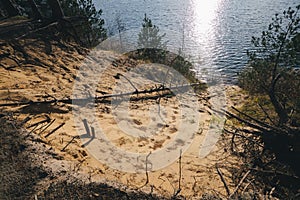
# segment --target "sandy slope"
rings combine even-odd
[[[181,161],[181,194],[187,197],[196,197],[206,193],[219,193],[226,195],[224,186],[216,170],[216,163],[220,167],[228,185],[233,186],[227,175],[231,175],[222,166],[230,166],[237,162],[227,152],[221,141],[209,155],[203,158],[199,157],[199,149],[207,136],[212,120],[218,120],[211,109],[207,96],[213,96],[209,93],[193,94],[186,96],[163,97],[159,99],[147,99],[135,101],[112,99],[114,103],[101,103],[95,104],[88,102],[79,105],[65,104],[61,103],[5,107],[21,120],[29,119],[24,124],[31,135],[43,142],[47,149],[53,149],[57,155],[52,159],[46,158],[42,153],[36,152],[45,166],[64,174],[77,176],[89,181],[105,181],[116,185],[120,184],[131,189],[139,188],[144,191],[170,196],[178,189],[179,179],[179,158],[180,148],[184,150]],[[129,59],[125,56],[106,51],[98,51],[85,55],[83,49],[78,48],[75,44],[54,41],[48,42],[33,39],[22,41],[18,44],[23,50],[13,49],[11,45],[1,40],[1,54],[8,54],[1,59],[0,76],[0,103],[36,101],[70,98],[83,98],[131,91],[135,91],[125,77],[139,90],[154,88],[158,86],[161,80],[160,67],[156,66],[141,72],[142,62]],[[141,161],[133,165],[135,157],[125,157],[121,152],[139,153]],[[92,127],[96,130],[93,138],[84,125],[83,120],[87,120],[88,129],[92,132]],[[150,153],[147,166],[149,181],[145,186],[146,178],[146,157]],[[170,72],[170,80],[176,86],[176,73]],[[191,132],[194,128],[193,139],[188,139],[182,134]],[[175,149],[172,154],[166,154],[166,147]],[[111,146],[106,142],[101,142],[104,134]],[[186,141],[192,142],[190,146],[185,150]],[[45,119],[49,120],[44,123],[33,125]],[[168,161],[169,157],[163,155],[170,155],[174,162]],[[112,168],[124,167],[124,171]],[[190,102],[197,104],[197,110]],[[59,125],[63,126],[52,133]],[[151,168],[163,168],[151,171]],[[29,55],[24,59],[24,52]],[[132,170],[139,173],[126,172]],[[118,73],[125,75],[117,77]],[[140,169],[135,168],[139,164]]]

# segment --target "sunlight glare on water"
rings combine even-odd
[[[200,1],[194,0],[190,2],[190,8],[187,12],[186,18],[189,23],[185,23],[189,27],[184,27],[188,33],[186,45],[186,49],[191,51],[187,53],[193,55],[197,67],[199,72],[204,69],[205,70],[213,68],[213,62],[212,57],[213,59],[214,51],[216,46],[215,35],[215,28],[218,22],[218,14],[220,7],[221,9],[222,0],[204,0]]]
[[[115,17],[119,15],[123,23],[126,30],[141,28],[142,22],[145,12],[152,22],[162,30],[167,29],[178,32],[182,36],[176,45],[183,47],[186,52],[203,63],[198,65],[199,69],[204,68],[214,68],[221,71],[228,77],[228,80],[235,80],[238,71],[247,64],[248,58],[246,52],[253,47],[251,43],[251,37],[260,35],[262,31],[266,29],[275,13],[280,13],[289,6],[294,7],[299,4],[299,0],[206,0],[121,0],[94,0],[97,7],[102,9],[106,25],[112,35],[117,34],[116,23]]]
[[[220,2],[220,0],[207,0],[199,1],[194,0],[192,3],[194,19],[194,25],[195,31],[199,34],[204,34],[204,35],[208,34],[212,31],[213,27],[212,23],[216,18],[216,13],[217,13]]]

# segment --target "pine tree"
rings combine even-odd
[[[290,122],[290,117],[294,115],[295,112],[299,110],[300,106],[299,101],[294,99],[299,99],[299,70],[294,70],[299,63],[300,53],[299,51],[300,47],[299,43],[300,39],[300,4],[295,9],[289,8],[280,15],[276,14],[269,25],[267,30],[262,32],[261,37],[253,37],[252,42],[255,48],[254,50],[248,52],[249,60],[249,65],[240,75],[240,85],[251,92],[255,92],[264,93],[268,95],[276,113],[278,116],[280,125],[286,124]]]
[[[138,35],[138,48],[142,48],[146,49],[148,48],[161,49],[165,49],[166,47],[167,42],[163,42],[163,38],[164,38],[166,34],[159,35],[159,28],[155,25],[153,25],[151,19],[148,18],[146,14],[143,20],[142,28],[139,34]]]
[[[61,6],[63,9],[65,15],[68,16],[80,16],[84,18],[85,23],[82,23],[79,28],[77,25],[78,33],[80,34],[79,36],[83,41],[85,43],[90,47],[95,46],[100,42],[105,39],[107,35],[106,30],[103,26],[104,26],[104,21],[101,17],[102,13],[102,10],[97,10],[92,0],[62,0],[61,2]]]

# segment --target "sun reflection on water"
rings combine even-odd
[[[205,34],[207,34],[211,32],[213,28],[214,22],[216,19],[218,10],[221,3],[221,0],[196,0],[192,1],[194,23],[194,27],[198,33]]]
[[[218,14],[222,8],[222,0],[190,0],[190,8],[186,15],[188,23],[187,32],[188,32],[187,37],[193,42],[189,44],[186,44],[187,49],[191,49],[192,54],[198,58],[199,58],[197,68],[207,69],[212,67],[213,63],[213,56],[215,51],[219,51],[215,48],[217,34],[216,33],[219,21],[219,17]]]

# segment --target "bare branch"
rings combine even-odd
[[[77,138],[79,137],[77,136],[73,136],[73,138],[65,145],[61,151],[65,151],[66,148]]]
[[[56,131],[65,125],[65,122],[64,122],[58,126],[48,133],[45,137],[46,139],[48,137]]]
[[[179,163],[179,170],[178,168],[179,172],[178,187],[177,191],[176,192],[173,196],[174,199],[181,191],[181,186],[182,172],[182,162],[181,164],[182,156],[182,150],[180,150]]]
[[[233,195],[237,192],[239,188],[250,173],[250,170],[248,170],[239,182],[238,184],[231,195],[227,198],[231,199],[229,198],[233,197]]]
[[[226,182],[224,178],[222,173],[218,167],[218,164],[215,165],[218,175],[219,175],[224,186],[226,190],[228,196],[230,196],[230,191]]]

